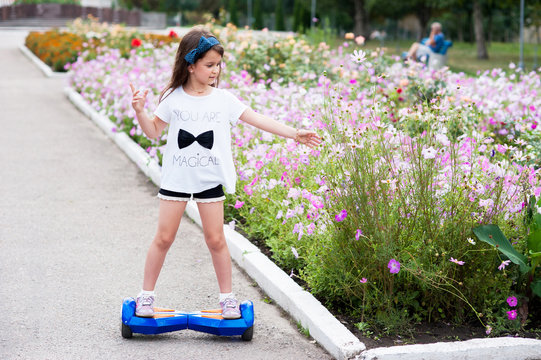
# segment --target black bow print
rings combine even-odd
[[[178,142],[179,150],[190,145],[195,141],[199,143],[202,146],[208,149],[212,149],[213,145],[214,138],[213,134],[213,130],[207,131],[201,134],[196,137],[190,133],[181,129],[180,128],[178,136]]]

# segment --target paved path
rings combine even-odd
[[[139,292],[146,251],[156,228],[158,201],[155,196],[157,189],[93,123],[75,109],[62,92],[66,80],[45,77],[16,47],[24,40],[24,31],[0,31],[0,162],[1,166],[0,207],[0,359],[173,359],[331,359],[326,352],[299,333],[295,325],[275,306],[262,300],[266,297],[236,265],[233,270],[236,291],[240,299],[253,299],[256,312],[255,334],[252,342],[243,342],[236,338],[223,338],[188,330],[155,336],[139,336],[126,340],[119,335],[121,299]],[[215,307],[218,289],[210,259],[200,228],[184,217],[175,243],[168,254],[158,285],[158,305],[190,310]]]

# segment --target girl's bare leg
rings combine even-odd
[[[160,199],[158,227],[155,237],[149,248],[147,255],[144,272],[143,290],[149,291],[153,291],[168,251],[175,239],[181,219],[185,210],[187,202],[183,201],[173,201]]]
[[[202,222],[202,225],[206,243],[211,255],[221,294],[222,293],[230,293],[232,290],[232,268],[230,255],[225,238],[223,227],[224,216],[223,201],[218,202],[206,203],[198,203],[198,207]]]

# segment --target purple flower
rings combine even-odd
[[[297,250],[293,247],[291,247],[291,250],[295,258],[298,259],[299,256]]]
[[[244,204],[245,203],[237,200],[235,205],[234,206],[235,209],[237,209],[241,208]]]
[[[515,310],[510,310],[512,311],[507,311],[508,319],[511,320],[515,320],[517,317],[517,311]]]
[[[364,284],[367,283],[367,278],[365,278],[363,277],[360,281],[360,283]]]
[[[359,229],[357,229],[355,235],[355,240],[356,238],[357,242],[362,234],[362,231]]]
[[[336,222],[340,222],[344,220],[347,216],[347,212],[344,208],[339,214],[335,215],[335,220]]]
[[[512,296],[511,296],[507,298],[507,303],[508,303],[510,307],[514,307],[517,306],[518,302],[516,297]]]
[[[498,267],[498,268],[500,271],[504,269],[505,269],[505,267],[509,265],[511,261],[509,260],[504,260],[506,261],[502,261],[502,262]]]
[[[395,274],[399,272],[400,270],[400,264],[397,260],[393,259],[392,258],[389,262],[387,267],[389,268],[390,273]]]
[[[451,256],[450,261],[455,263],[459,265],[464,265],[465,263],[464,261],[460,261],[452,257]]]

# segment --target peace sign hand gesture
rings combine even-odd
[[[146,97],[149,91],[148,89],[146,90],[142,93],[138,90],[136,91],[132,83],[129,83],[132,93],[132,106],[134,110],[138,113],[144,110],[144,108],[146,101]]]

